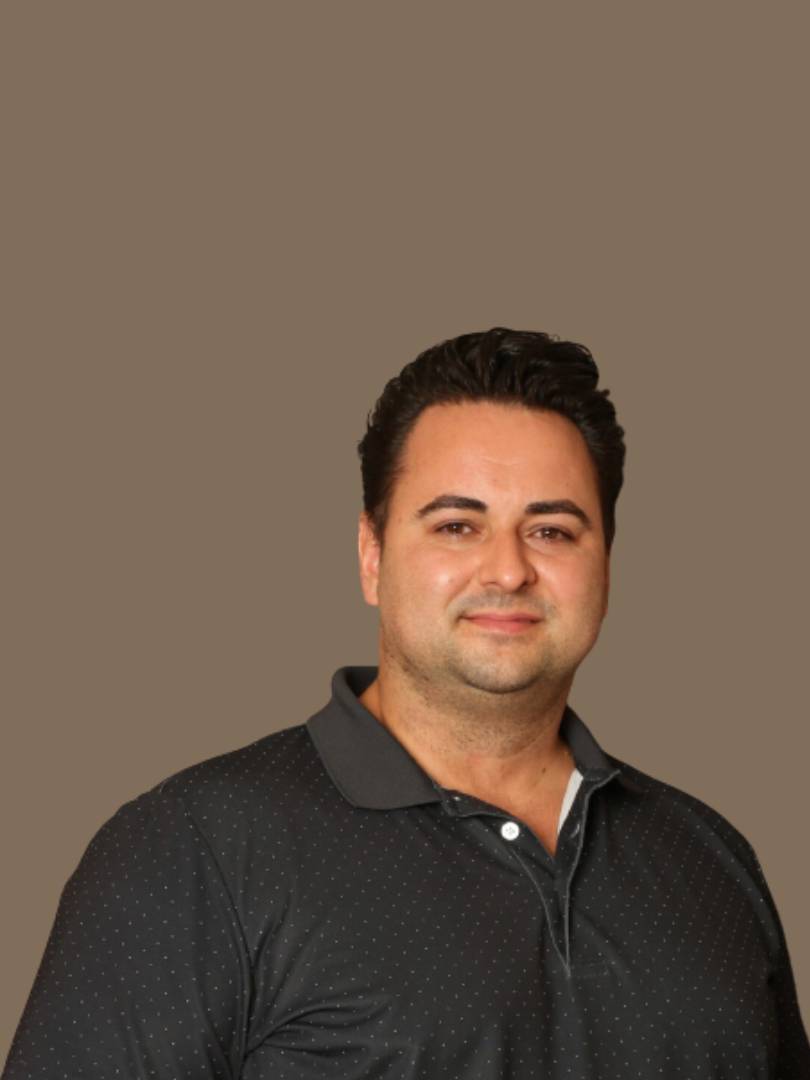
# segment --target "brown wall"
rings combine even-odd
[[[609,751],[709,801],[745,833],[759,853],[785,924],[805,1015],[810,1012],[810,885],[806,872],[808,718],[803,681],[807,636],[806,273],[808,184],[803,104],[808,92],[801,4],[297,3],[7,3],[0,12],[3,143],[3,592],[2,927],[3,983],[0,1053],[7,1047],[35,973],[62,886],[95,829],[123,802],[185,765],[304,719],[325,700],[334,667],[374,661],[374,620],[357,587],[354,528],[360,502],[355,443],[383,381],[436,339],[497,324],[549,330],[592,347],[629,436],[627,483],[619,505],[611,615],[571,699]]]

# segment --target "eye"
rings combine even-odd
[[[556,542],[570,541],[572,538],[571,534],[559,527],[551,525],[544,525],[535,530],[535,535],[539,535],[541,539]]]
[[[468,530],[472,528],[468,523],[457,521],[451,521],[437,527],[436,532],[452,536],[459,536],[468,535],[461,530]]]

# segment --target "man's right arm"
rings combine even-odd
[[[203,833],[179,800],[156,789],[123,806],[96,834],[64,890],[45,952],[11,1049],[2,1080],[61,1080],[65,1077],[99,1080],[110,1077],[209,1080],[240,1075],[251,976],[241,928],[225,879]]]

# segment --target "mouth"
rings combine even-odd
[[[525,632],[537,624],[541,620],[537,616],[517,613],[501,615],[483,613],[464,616],[464,619],[483,629],[512,634]]]

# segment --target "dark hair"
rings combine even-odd
[[[469,333],[440,343],[422,352],[386,385],[367,420],[367,431],[357,447],[361,460],[364,507],[379,542],[383,540],[391,494],[401,468],[402,451],[408,435],[422,411],[432,405],[470,401],[493,401],[560,413],[575,424],[583,436],[597,471],[606,547],[609,551],[615,532],[615,504],[622,485],[625,450],[623,429],[618,425],[608,390],[597,390],[599,371],[587,347],[542,333],[495,327],[485,332]]]

